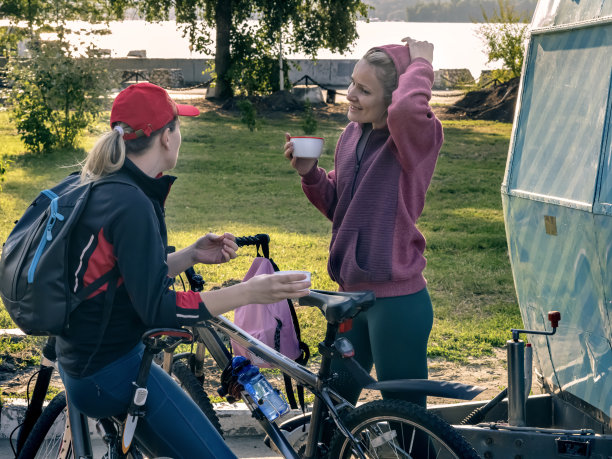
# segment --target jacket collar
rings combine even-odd
[[[126,158],[121,171],[127,174],[148,197],[159,202],[163,205],[170,191],[170,189],[176,178],[175,176],[167,175],[161,175],[155,178],[150,177],[134,164],[130,159]]]

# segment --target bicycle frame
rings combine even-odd
[[[146,383],[154,356],[165,350],[171,351],[181,343],[189,343],[193,341],[193,335],[188,330],[180,329],[153,329],[146,332],[142,338],[145,348],[136,379],[133,383],[134,387],[134,395],[126,413],[126,421],[120,422],[114,418],[107,418],[99,419],[97,427],[109,449],[109,457],[119,457],[110,454],[111,449],[118,454],[119,448],[119,442],[123,454],[127,453],[132,445],[133,436],[138,419],[146,414],[143,408],[146,400]],[[71,404],[70,398],[66,395],[67,421],[64,432],[64,444],[72,443],[73,457],[78,458],[93,458],[93,453],[89,428],[88,417]],[[122,423],[123,428],[111,433],[105,427],[112,425],[112,429]],[[69,452],[64,446],[60,452],[59,457],[65,457]],[[116,435],[121,431],[121,439]]]
[[[329,365],[325,365],[325,357],[321,367],[321,373],[317,375],[243,331],[223,316],[211,319],[207,322],[208,332],[201,333],[203,327],[197,327],[199,337],[207,348],[214,348],[219,341],[213,335],[215,329],[228,336],[262,359],[268,362],[309,390],[316,396],[311,416],[311,428],[309,432],[305,455],[306,458],[315,457],[314,453],[319,437],[319,426],[325,409],[328,409],[338,428],[344,431],[346,436],[350,436],[350,434],[339,421],[334,402],[338,405],[344,405],[352,407],[352,405],[323,383],[329,376]],[[276,424],[267,420],[264,416],[255,416],[268,436],[286,458],[299,458]],[[257,409],[257,404],[243,396],[248,407],[253,411]],[[223,360],[217,363],[226,363],[230,360]]]
[[[330,387],[332,358],[343,358],[348,362],[347,368],[364,388],[377,390],[381,389],[413,393],[417,392],[432,395],[470,400],[485,389],[479,387],[442,381],[426,380],[400,380],[377,382],[351,357],[352,345],[344,338],[337,338],[339,323],[328,323],[324,341],[318,345],[323,357],[318,375],[312,372],[250,335],[223,316],[218,316],[201,325],[194,327],[194,335],[197,341],[205,346],[221,369],[225,368],[232,357],[223,344],[218,332],[234,340],[255,355],[280,370],[315,395],[305,452],[303,457],[313,459],[318,457],[318,442],[321,437],[324,418],[326,411],[330,415],[339,430],[358,447],[357,443],[341,420],[337,411],[343,407],[355,408]],[[243,399],[256,418],[263,429],[285,458],[295,458],[299,457],[275,423],[269,421],[259,412],[257,404],[243,394]],[[300,300],[300,305],[313,305],[321,308],[320,297],[343,296],[335,292],[327,292],[311,290],[311,295],[319,295],[318,301],[312,302],[306,297]],[[186,358],[192,353],[176,354],[175,359]],[[351,349],[345,348],[347,342]]]

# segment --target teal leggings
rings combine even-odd
[[[428,379],[427,360],[427,344],[433,321],[433,312],[431,300],[427,288],[410,295],[377,299],[374,305],[367,311],[358,315],[353,321],[352,330],[339,335],[347,338],[355,348],[355,358],[368,373],[375,365],[378,381],[397,379]],[[361,390],[339,360],[335,360],[331,370],[339,375],[334,386],[343,397],[354,404],[358,401]],[[381,392],[384,399],[392,398],[405,400],[426,407],[426,396],[410,396],[405,393]]]

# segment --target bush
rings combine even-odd
[[[66,43],[61,41],[48,41],[32,40],[30,51],[31,57],[24,59],[14,57],[10,58],[8,78],[12,85],[9,100],[12,110],[11,114],[22,140],[29,151],[38,153],[55,148],[74,147],[77,137],[91,122],[95,120],[105,105],[107,95],[112,86],[110,74],[104,61],[95,48],[89,48],[85,56],[75,57]]]
[[[305,135],[311,135],[315,134],[318,128],[318,122],[315,117],[314,112],[310,103],[307,99],[304,105],[304,113],[302,121],[301,126]]]
[[[0,159],[0,183],[4,181],[4,174],[6,173],[9,166],[10,160],[6,160]],[[0,184],[0,191],[2,191],[2,187]]]
[[[251,132],[255,130],[257,126],[256,110],[253,104],[247,99],[245,99],[238,101],[237,104],[241,114],[241,122],[247,125],[247,126]]]

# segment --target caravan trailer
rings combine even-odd
[[[524,329],[509,332],[507,393],[490,402],[449,405],[431,409],[455,425],[483,458],[612,458],[612,0],[539,0],[531,25],[504,179],[501,190],[509,256]],[[477,423],[460,424],[472,410],[484,408]],[[545,393],[529,396],[532,367],[534,381],[538,380]],[[556,320],[561,318],[557,328],[552,328],[549,319]]]

